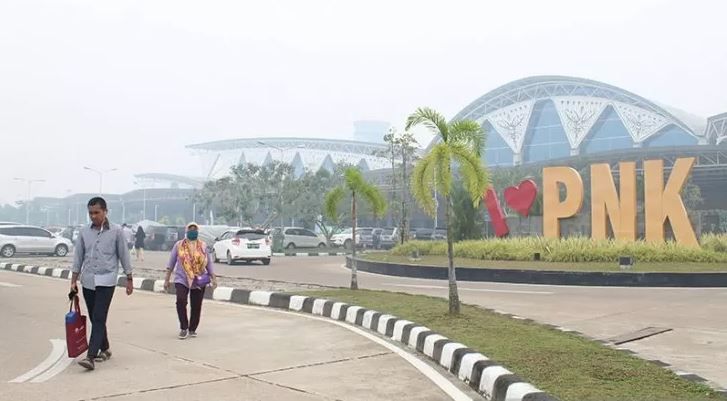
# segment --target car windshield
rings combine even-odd
[[[243,231],[236,233],[236,237],[238,238],[245,239],[252,241],[258,240],[262,239],[266,237],[266,235],[262,233],[252,232],[241,232]]]
[[[360,229],[362,230],[357,230],[357,233],[360,235],[372,235],[373,230],[371,229]]]
[[[393,235],[395,230],[393,229],[386,229],[382,231],[382,235]]]

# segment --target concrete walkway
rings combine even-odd
[[[96,371],[87,372],[64,357],[48,357],[53,353],[52,340],[64,338],[63,318],[68,308],[66,301],[67,281],[0,271],[0,304],[2,308],[3,335],[0,344],[0,392],[2,398],[15,401],[68,400],[219,400],[442,400],[451,399],[431,381],[395,353],[342,327],[296,315],[214,302],[205,300],[199,337],[182,341],[175,338],[178,330],[173,297],[142,292],[127,297],[121,288],[117,288],[111,310],[109,326],[113,358],[106,363],[98,363]],[[27,374],[39,365],[51,368],[44,373]],[[462,385],[464,394],[475,399],[479,396]]]

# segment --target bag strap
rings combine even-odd
[[[69,312],[73,311],[75,305],[75,310],[80,316],[80,306],[79,299],[78,295],[75,295],[72,301],[70,301]]]

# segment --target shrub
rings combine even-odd
[[[707,234],[702,236],[701,243],[703,248],[711,251],[724,253],[727,252],[727,234]]]
[[[727,262],[727,236],[705,235],[702,248],[691,248],[679,245],[674,242],[655,244],[643,241],[625,242],[610,240],[598,241],[583,237],[560,239],[548,239],[541,237],[527,237],[463,241],[454,244],[454,253],[456,257],[486,260],[532,261],[534,253],[541,253],[541,260],[555,262],[616,262],[619,256],[632,256],[638,262],[648,263],[661,262],[693,262],[712,263]],[[422,255],[446,255],[446,241],[410,241],[393,249],[392,254],[407,256],[416,250]]]

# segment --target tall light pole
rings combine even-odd
[[[280,147],[276,145],[270,144],[263,141],[257,141],[258,144],[272,148],[280,151],[281,155],[280,160],[282,164],[284,157],[285,151],[298,148],[305,148],[303,144],[290,147]],[[284,225],[283,206],[282,191],[282,187],[283,183],[281,179],[279,190],[280,215],[281,229]]]
[[[30,208],[29,210],[31,199],[31,189],[33,183],[42,183],[46,181],[43,179],[35,179],[19,178],[17,177],[13,179],[16,181],[23,182],[27,183],[27,193],[25,206],[26,210],[26,225],[29,224],[30,214]]]
[[[83,169],[86,170],[96,173],[99,177],[99,195],[103,194],[103,175],[107,173],[113,172],[118,170],[119,169],[115,168],[104,170],[97,169],[86,166],[84,166]]]

